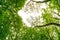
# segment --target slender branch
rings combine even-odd
[[[43,27],[51,25],[60,26],[60,24],[56,23],[48,23],[48,24],[36,26],[34,27]]]
[[[37,3],[44,3],[49,1],[51,0],[40,1],[36,1],[30,0]]]

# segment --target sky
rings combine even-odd
[[[33,26],[34,27],[36,19],[38,19],[37,21],[40,22],[42,24],[43,21],[44,21],[43,18],[41,16],[42,16],[42,12],[44,11],[42,10],[44,8],[45,9],[49,7],[46,3],[37,4],[37,3],[33,2],[32,1],[28,0],[26,2],[24,6],[21,10],[18,11],[18,14],[22,18],[23,23],[25,23],[25,24],[27,27],[32,27]],[[57,10],[54,10],[54,12],[59,12]],[[37,0],[38,2],[39,0]],[[54,14],[53,16],[55,16]],[[37,24],[39,24],[37,23]],[[35,0],[36,1],[36,0]],[[39,19],[38,18],[39,18]],[[39,21],[38,20],[39,20]]]

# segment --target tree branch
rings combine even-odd
[[[60,24],[56,23],[48,23],[48,24],[36,26],[34,27],[43,27],[51,25],[60,26]]]
[[[51,0],[40,1],[36,1],[30,0],[37,3],[44,3],[49,1]]]

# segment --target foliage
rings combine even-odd
[[[18,31],[22,25],[22,21],[21,21],[22,19],[18,16],[17,11],[18,11],[18,9],[21,9],[24,4],[25,0],[19,0],[17,1],[17,0],[0,0],[0,40],[6,40],[8,36],[9,38],[8,40],[12,40],[13,38],[12,37],[14,37],[15,34],[12,33],[15,33],[15,32],[18,33]],[[19,6],[19,5],[21,5]],[[18,2],[18,3],[17,2]],[[19,8],[20,7],[20,8]]]
[[[18,15],[17,13],[19,9],[21,9],[23,7],[26,0],[0,0],[0,40],[60,40],[60,27],[52,25],[51,26],[43,27],[37,28],[39,27],[32,28],[28,28],[25,26],[23,26],[22,20]],[[60,3],[59,5],[60,1],[58,0],[51,0],[50,3],[50,8],[53,9],[58,8],[56,9],[60,10],[60,7],[59,9],[60,5]],[[56,21],[52,19],[54,18],[51,18],[51,14],[48,14],[48,12],[45,14],[43,14],[43,18],[46,19],[46,23],[48,23],[52,21],[54,21]],[[53,5],[54,6],[51,5],[52,3]],[[47,15],[47,16],[46,17],[46,15]],[[49,18],[48,19],[48,17],[49,17]]]

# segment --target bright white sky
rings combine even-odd
[[[41,10],[42,8],[47,8],[48,7],[48,5],[44,3],[42,3],[40,6],[38,4],[39,8],[38,7],[35,7],[36,6],[38,5],[35,3],[30,2],[28,5],[31,3],[34,6],[33,8],[31,6],[26,7],[26,5],[21,10],[18,11],[18,15],[22,17],[22,21],[23,21],[23,23],[25,23],[26,26],[31,27],[33,25],[30,22],[32,22],[32,20],[34,21],[32,18],[36,18],[40,16],[41,17],[42,16],[42,13],[43,11]],[[42,18],[40,18],[40,21],[43,22],[43,19]],[[27,0],[27,2],[26,3],[28,3],[30,0]],[[26,9],[28,10],[25,12]],[[55,10],[56,12],[58,11]],[[27,21],[30,21],[30,22]],[[31,17],[33,17],[31,18]],[[35,8],[34,7],[35,7]],[[33,9],[34,8],[34,9]],[[36,19],[35,20],[36,20]]]

